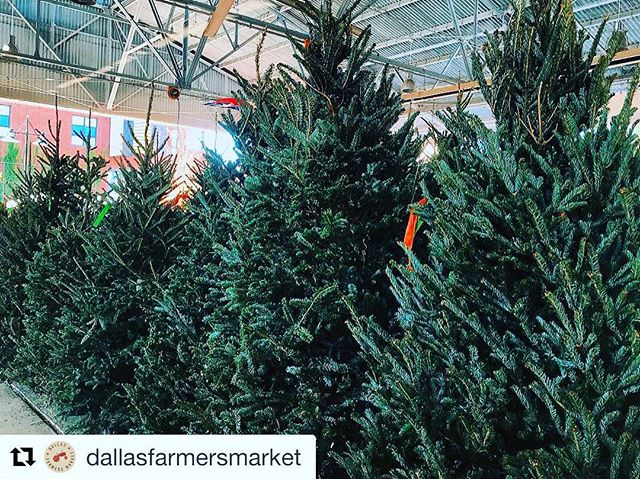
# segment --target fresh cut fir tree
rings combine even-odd
[[[89,138],[83,138],[85,142],[85,150],[76,154],[77,167],[81,167],[77,180],[78,191],[75,196],[76,203],[73,209],[67,210],[48,231],[46,237],[27,265],[23,284],[24,298],[22,310],[22,321],[24,328],[24,333],[18,343],[14,356],[6,373],[8,379],[28,386],[34,391],[50,398],[52,391],[50,385],[57,377],[50,373],[52,352],[61,347],[64,336],[60,334],[57,320],[68,299],[65,294],[69,279],[82,274],[79,263],[82,257],[82,237],[90,227],[102,207],[102,195],[97,192],[106,174],[106,160],[101,156],[94,155]],[[45,154],[49,151],[49,144],[43,146]]]
[[[30,262],[50,237],[53,230],[64,222],[80,219],[89,214],[96,200],[94,185],[102,178],[105,162],[104,158],[88,155],[88,150],[71,156],[60,151],[60,138],[61,124],[57,119],[54,124],[50,124],[48,138],[40,134],[42,156],[38,158],[38,167],[17,172],[17,177],[12,187],[11,199],[18,205],[0,218],[0,325],[0,369],[12,376],[24,374],[19,371],[10,372],[11,363],[21,347],[25,328],[25,322],[30,320],[25,289]]]
[[[337,19],[331,12],[331,3],[324,2],[320,9],[308,8],[311,20],[309,40],[293,44],[302,72],[282,65],[263,74],[257,88],[244,89],[240,94],[245,104],[240,115],[249,115],[252,121],[249,139],[236,127],[245,125],[244,116],[230,126],[239,144],[240,161],[245,175],[242,183],[228,196],[223,218],[231,225],[231,238],[223,245],[220,283],[224,294],[218,313],[210,316],[209,353],[205,375],[211,399],[206,410],[209,432],[315,434],[318,440],[319,477],[327,478],[345,477],[332,459],[332,453],[344,450],[347,440],[357,437],[352,414],[360,408],[365,367],[348,325],[353,317],[363,315],[385,328],[396,307],[384,272],[388,262],[403,256],[397,242],[402,237],[407,205],[415,200],[418,172],[417,156],[420,146],[411,120],[393,130],[403,111],[398,94],[392,91],[392,79],[384,70],[378,75],[365,67],[371,50],[369,29],[356,38],[350,31],[353,7]]]
[[[229,418],[220,420],[217,415],[226,415],[235,389],[229,387],[229,380],[234,374],[237,349],[224,342],[215,340],[219,323],[228,313],[225,289],[222,284],[229,271],[229,262],[222,259],[228,252],[233,230],[227,208],[236,205],[242,195],[245,173],[242,159],[226,160],[214,151],[205,148],[205,162],[194,169],[194,187],[184,213],[189,217],[186,235],[186,245],[169,277],[169,284],[157,301],[157,318],[153,322],[136,374],[135,387],[130,388],[130,396],[141,419],[140,431],[165,433],[178,432],[203,433],[220,432],[220,424],[229,424]],[[245,158],[257,154],[259,148],[267,146],[260,124],[274,120],[279,113],[279,107],[272,94],[275,83],[271,74],[259,75],[260,52],[265,36],[259,43],[256,59],[257,80],[253,83],[237,75],[241,90],[237,92],[240,113],[224,112],[224,128],[232,135],[235,144]],[[211,384],[206,364],[211,364],[215,375],[226,379]],[[209,362],[209,344],[215,350]]]
[[[629,92],[621,113],[610,118],[607,109],[613,78],[606,74],[612,59],[623,43],[622,35],[614,32],[603,55],[596,57],[604,26],[587,47],[587,36],[578,26],[570,2],[550,0],[517,1],[507,31],[493,33],[475,61],[475,76],[496,119],[496,130],[487,128],[477,117],[464,111],[464,103],[441,116],[447,132],[434,134],[438,152],[429,163],[424,189],[426,204],[420,211],[426,244],[412,256],[413,272],[401,264],[392,269],[393,291],[401,305],[396,319],[404,331],[401,337],[390,336],[370,321],[362,321],[355,331],[372,367],[368,389],[371,409],[360,420],[367,442],[355,445],[342,461],[351,478],[625,478],[640,477],[640,241],[640,150],[633,128],[631,100],[638,87],[638,74],[626,82]]]
[[[164,201],[174,186],[175,159],[163,153],[164,143],[157,141],[157,131],[150,129],[148,117],[143,138],[134,138],[133,144],[128,145],[134,156],[120,160],[118,178],[106,200],[112,205],[101,222],[95,221],[81,236],[82,243],[76,258],[68,269],[59,274],[62,306],[55,320],[58,340],[47,365],[51,395],[65,416],[74,418],[74,430],[92,433],[127,433],[139,429],[141,421],[129,393],[135,385],[137,368],[153,323],[156,319],[156,300],[168,285],[168,274],[173,269],[184,244],[185,214]]]
[[[231,186],[241,181],[243,174],[238,161],[224,161],[215,151],[205,150],[205,163],[197,165],[193,173],[193,189],[185,206],[184,214],[187,218],[184,247],[177,257],[174,268],[168,273],[167,284],[155,298],[154,317],[149,326],[149,333],[143,343],[140,356],[137,360],[134,384],[128,388],[128,396],[134,406],[140,422],[137,431],[147,433],[205,433],[207,421],[205,411],[213,396],[205,384],[204,369],[207,359],[207,343],[211,328],[208,321],[220,311],[223,293],[218,280],[221,276],[221,246],[229,240],[230,226],[220,217],[224,207],[223,196],[230,193]],[[217,391],[218,397],[225,397],[226,391]]]

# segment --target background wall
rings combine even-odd
[[[42,132],[50,138],[49,123],[55,128],[56,120],[56,110],[51,106],[17,100],[0,98],[0,115],[9,111],[8,127],[0,126],[0,140],[7,138],[12,129],[19,143],[11,143],[0,141],[0,201],[5,201],[10,195],[12,185],[16,180],[16,170],[23,170],[26,148],[27,116],[29,120],[30,165],[37,167],[41,151],[38,145],[33,143],[38,139],[38,132]],[[178,166],[177,176],[181,177],[190,173],[192,165],[199,159],[203,159],[204,147],[217,151],[224,158],[231,159],[235,157],[234,145],[231,137],[217,121],[219,112],[213,110],[208,127],[180,126],[159,122],[151,122],[151,130],[157,130],[160,143],[167,138],[164,153],[175,156]],[[144,120],[134,118],[101,114],[92,112],[91,117],[95,127],[94,152],[108,159],[110,169],[109,178],[117,178],[118,159],[132,155],[123,138],[131,141],[130,127],[140,139],[144,131]],[[61,123],[61,153],[72,155],[84,149],[77,136],[74,143],[73,124],[84,118],[88,126],[89,110],[58,108],[57,117]]]

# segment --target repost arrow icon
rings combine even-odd
[[[20,448],[15,448],[11,451],[10,451],[13,456],[13,467],[21,467],[32,466],[36,462],[33,458],[33,448],[24,447]],[[25,453],[27,455],[27,459],[23,462],[20,458],[21,453]]]
[[[33,448],[22,448],[23,452],[27,452],[28,456],[28,458],[26,462],[29,466],[32,466],[35,462],[35,460],[33,458]]]

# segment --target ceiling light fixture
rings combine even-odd
[[[410,77],[408,77],[402,82],[401,89],[401,93],[405,94],[414,92],[416,89],[416,85],[414,80]]]
[[[11,54],[18,54],[18,49],[15,43],[14,26],[14,22],[13,9],[11,9],[11,17],[10,32],[9,30],[10,35],[9,42],[1,47],[0,50],[2,53]]]
[[[3,53],[14,54],[18,54],[18,49],[15,43],[15,36],[10,34],[10,38],[8,43],[4,45],[3,45],[1,49]]]
[[[413,93],[416,89],[416,84],[413,78],[412,72],[409,69],[407,73],[407,78],[402,82],[401,87],[401,94]],[[409,65],[412,65],[413,51],[413,39],[411,39],[410,50]]]

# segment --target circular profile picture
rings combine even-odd
[[[70,470],[73,466],[76,460],[76,453],[72,446],[66,442],[62,441],[56,441],[49,445],[45,451],[44,460],[50,470],[61,473]]]

